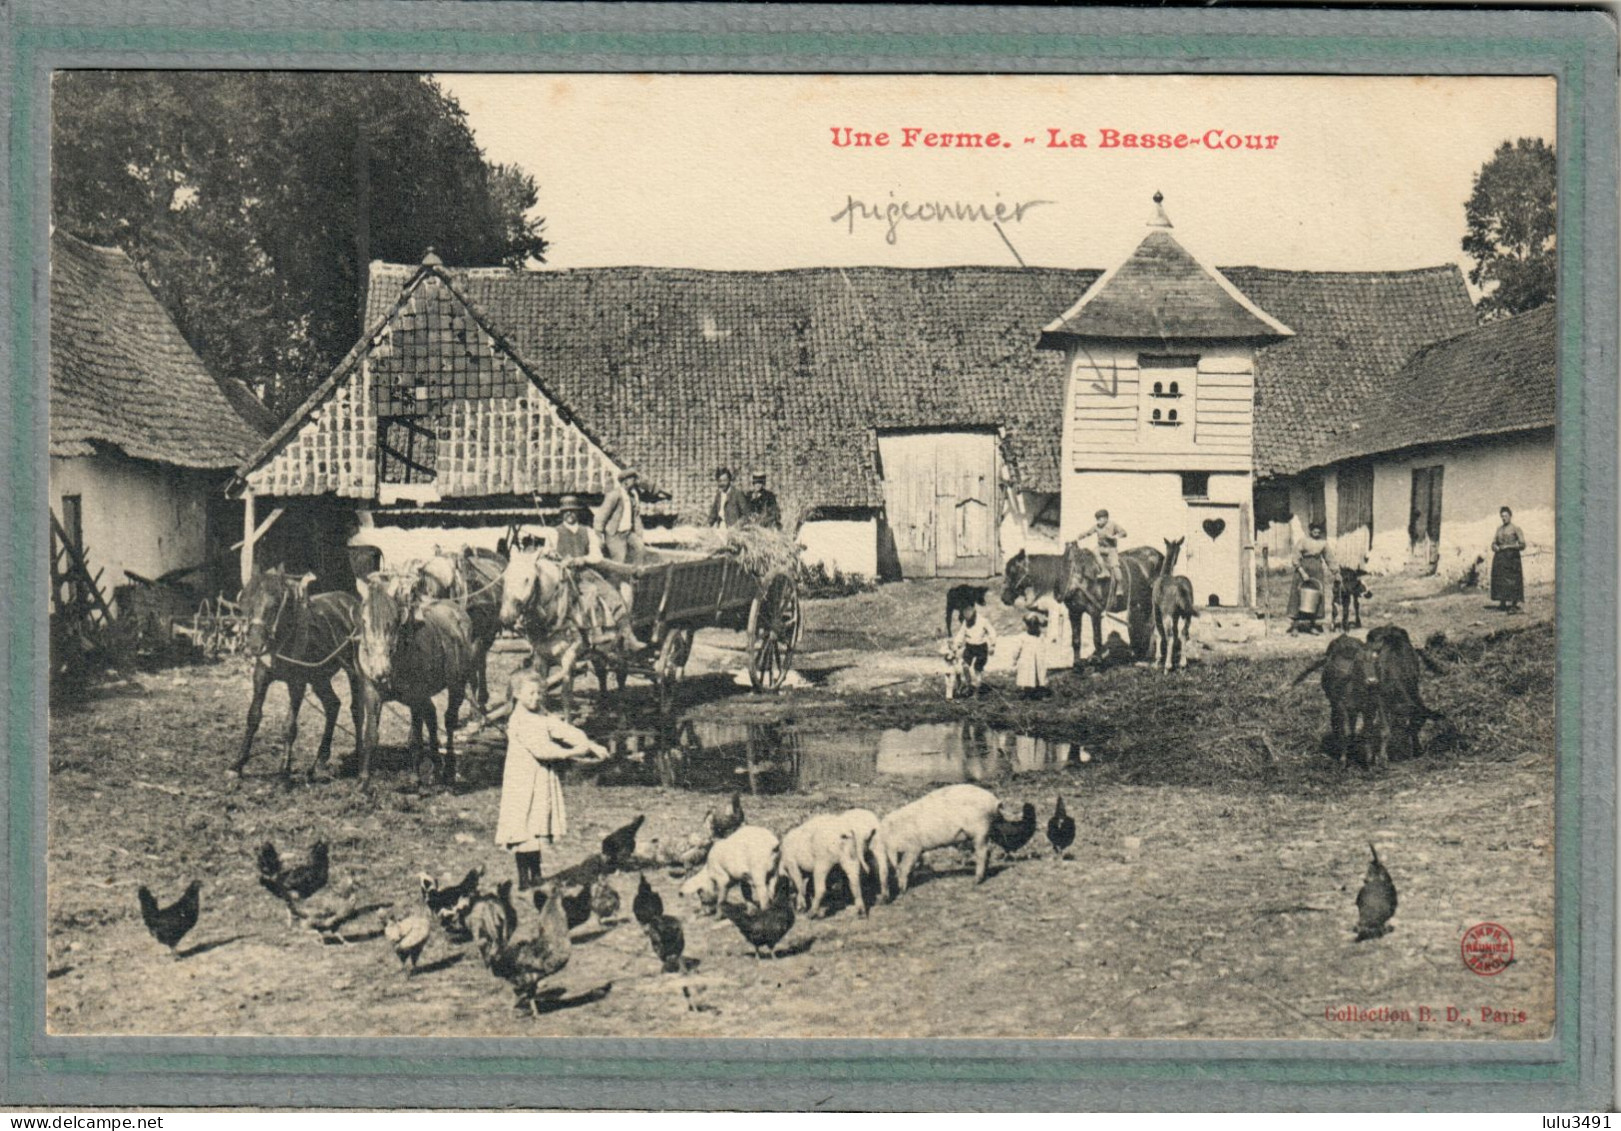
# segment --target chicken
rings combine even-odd
[[[712,837],[694,833],[689,835],[684,847],[672,854],[669,863],[686,875],[704,866],[709,851],[715,842]]]
[[[684,931],[678,918],[660,913],[643,922],[643,929],[651,943],[654,953],[660,959],[664,973],[679,973],[683,965],[682,958],[684,950]]]
[[[305,899],[296,899],[289,893],[282,896],[293,917],[316,932],[323,942],[347,942],[340,930],[362,912],[355,902],[353,881],[350,877],[339,890],[324,889]]]
[[[492,972],[510,983],[520,1004],[527,1004],[532,1013],[539,1015],[534,1001],[536,990],[540,982],[562,970],[570,960],[571,946],[562,898],[552,898],[558,890],[553,886],[545,892],[547,898],[536,902],[542,904],[534,935],[512,939],[497,952],[489,966]]]
[[[760,949],[765,947],[775,958],[775,947],[791,929],[795,920],[794,904],[796,896],[791,881],[784,877],[778,877],[769,906],[756,910],[747,905],[728,902],[719,905],[719,911],[734,924],[753,949],[756,958],[760,957]]]
[[[631,823],[608,835],[602,842],[602,852],[607,868],[611,871],[628,865],[634,856],[636,837],[645,820],[645,815],[638,815]]]
[[[1035,806],[1027,801],[1023,806],[1020,820],[1016,822],[1006,820],[999,812],[994,815],[989,834],[990,840],[995,843],[1011,856],[1028,843],[1036,831],[1037,821]]]
[[[408,976],[414,974],[420,957],[430,938],[432,921],[426,911],[420,911],[403,919],[386,915],[382,917],[384,935],[392,945],[402,968]]]
[[[599,877],[611,870],[602,854],[594,854],[575,864],[560,870],[548,878],[547,882],[562,888],[576,888],[593,884]]]
[[[193,879],[178,899],[168,907],[159,907],[150,890],[144,885],[138,889],[138,898],[143,922],[154,939],[168,948],[174,957],[178,959],[177,945],[195,925],[199,916],[201,882]]]
[[[1061,795],[1057,797],[1055,812],[1047,824],[1047,836],[1056,853],[1063,854],[1073,843],[1076,836],[1076,825],[1074,819],[1067,814]]]
[[[728,837],[745,823],[745,816],[741,806],[739,793],[733,792],[729,810],[724,817],[716,816],[712,809],[707,816],[707,823],[712,839],[719,840]]]
[[[260,848],[258,858],[259,882],[271,894],[284,901],[290,898],[307,899],[326,886],[329,879],[330,852],[328,844],[322,839],[311,847],[307,862],[290,869],[285,868],[273,843],[267,840]]]
[[[466,914],[466,924],[483,962],[489,967],[494,958],[515,932],[517,924],[517,912],[511,901],[512,882],[508,880],[499,884],[495,893],[483,893],[474,897]]]
[[[477,895],[482,873],[480,868],[473,868],[455,886],[444,886],[425,872],[418,875],[422,886],[424,901],[429,911],[451,935],[459,937],[464,941],[467,934],[465,920],[472,901]]]
[[[558,897],[563,909],[566,925],[571,930],[587,922],[592,912],[590,887],[580,887],[571,894],[565,893]],[[554,882],[546,889],[535,890],[532,894],[532,900],[537,911],[543,911],[553,898],[553,894],[561,889],[561,885]]]
[[[590,904],[591,909],[600,923],[606,923],[616,917],[621,905],[621,897],[605,878],[598,880],[595,886],[591,889]]]
[[[652,889],[644,874],[639,879],[638,889],[633,899],[632,908],[634,919],[645,927],[664,913],[663,899]]]
[[[1366,871],[1365,881],[1356,898],[1359,920],[1355,936],[1357,942],[1382,937],[1392,930],[1387,925],[1397,908],[1397,891],[1389,873],[1378,858],[1376,849],[1370,844],[1372,859]]]

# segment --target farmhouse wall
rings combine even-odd
[[[48,486],[51,511],[63,519],[62,497],[75,494],[81,497],[82,532],[92,571],[103,570],[100,584],[103,594],[110,597],[114,587],[127,583],[126,570],[153,580],[167,572],[201,563],[206,555],[207,500],[223,480],[221,473],[189,470],[130,458],[106,450],[94,456],[49,459]]]

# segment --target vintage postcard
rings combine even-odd
[[[753,1038],[1256,1041],[1551,1049],[1569,1032],[1562,793],[1561,637],[1571,529],[1560,373],[1569,371],[1560,83],[1553,75],[619,73],[59,67],[48,88],[48,319],[49,690],[41,975],[46,1038]]]

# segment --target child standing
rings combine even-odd
[[[954,638],[952,646],[973,689],[975,694],[983,694],[982,677],[990,654],[994,652],[996,643],[996,632],[987,615],[981,617],[979,607],[970,606],[965,613]]]
[[[541,849],[567,833],[567,820],[561,782],[549,764],[588,753],[605,758],[608,751],[566,721],[544,711],[544,686],[536,673],[524,671],[515,678],[512,690],[514,701],[507,727],[507,748],[498,820],[494,838],[497,844],[514,853],[520,891],[536,887],[541,879]]]
[[[1023,699],[1044,698],[1051,693],[1047,686],[1047,668],[1043,651],[1043,639],[1048,620],[1047,615],[1042,609],[1032,608],[1024,613],[1025,634],[1016,640],[1012,662],[1016,676],[1016,683]]]

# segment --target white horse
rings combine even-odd
[[[624,638],[629,635],[624,604],[616,589],[589,571],[577,571],[542,553],[515,552],[502,575],[500,617],[502,624],[521,632],[531,642],[531,664],[548,685],[560,682],[565,717],[573,718],[573,680],[581,659],[590,659],[602,689],[605,694],[610,658],[622,690],[628,673]],[[613,637],[594,631],[593,602],[598,603],[615,631]],[[553,667],[559,670],[556,678],[550,674]]]

